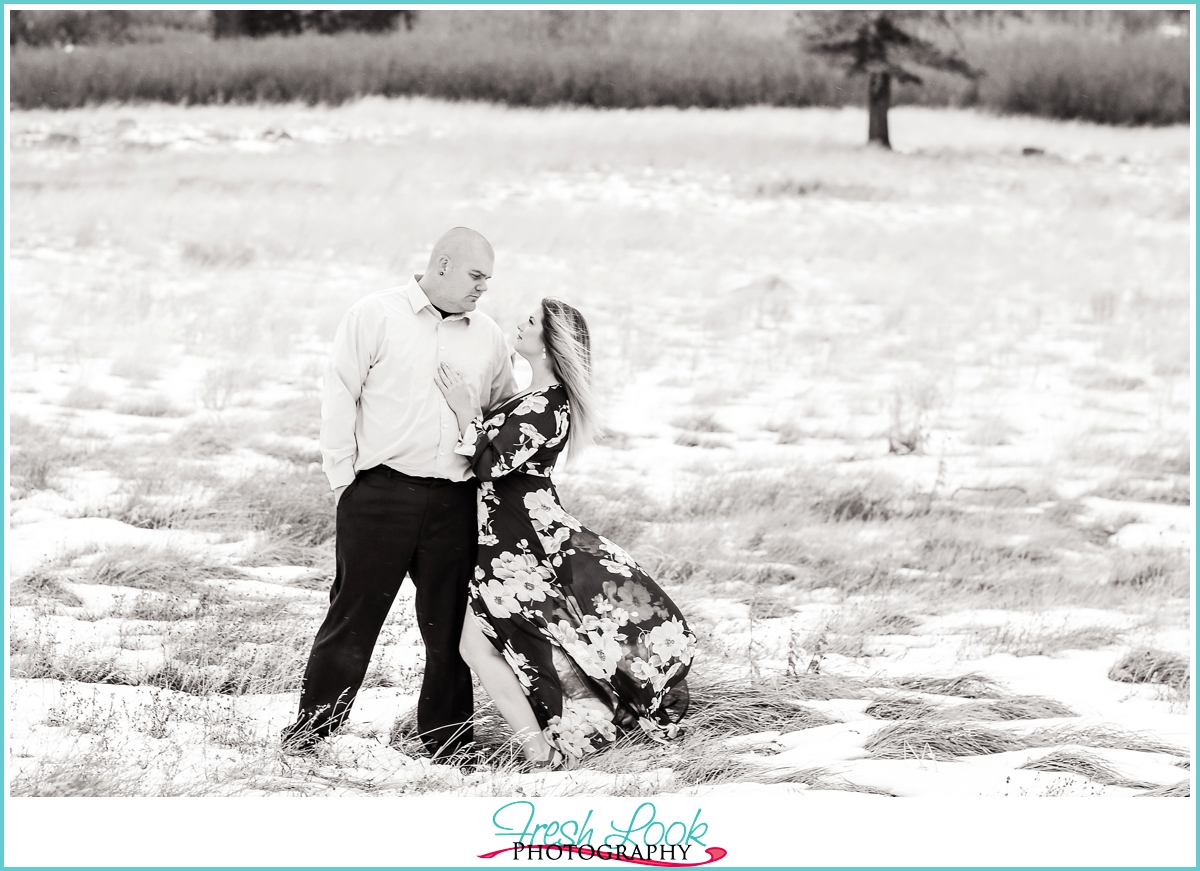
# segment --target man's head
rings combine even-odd
[[[432,304],[446,312],[469,312],[475,309],[478,300],[487,289],[487,281],[492,275],[494,255],[491,245],[480,233],[464,227],[457,227],[448,231],[435,243],[426,272],[420,279],[420,285]]]

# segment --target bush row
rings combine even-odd
[[[73,108],[96,103],[158,101],[179,104],[290,102],[337,104],[362,96],[425,96],[442,99],[494,101],[516,106],[580,105],[613,109],[661,106],[729,108],[755,104],[793,107],[861,105],[866,85],[802,52],[796,40],[748,34],[707,34],[668,43],[559,43],[518,39],[492,40],[484,33],[437,37],[417,31],[380,35],[346,33],[333,37],[310,34],[284,39],[197,41],[186,44],[136,44],[80,47],[69,53],[51,48],[19,50],[11,58],[11,98],[13,108]],[[966,55],[988,75],[976,84],[933,75],[924,87],[897,88],[896,102],[938,106],[973,105],[994,111],[1117,124],[1172,124],[1190,121],[1189,41],[1146,33],[1115,40],[1097,32],[1061,30],[1048,34],[976,36],[966,44]]]

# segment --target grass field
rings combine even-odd
[[[1189,130],[1121,129],[914,107],[893,112],[893,154],[861,147],[861,109],[597,112],[376,98],[339,107],[121,107],[13,112],[9,305],[9,766],[16,795],[503,794],[648,794],[741,789],[848,789],[870,795],[1126,795],[1189,790],[1190,700],[1191,403]],[[678,600],[701,639],[690,733],[677,746],[635,745],[562,775],[517,772],[495,716],[481,727],[497,753],[494,771],[468,775],[420,760],[404,729],[422,669],[408,586],[386,626],[351,728],[312,763],[286,764],[277,751],[332,573],[332,506],[318,465],[319,381],[333,328],[348,304],[421,268],[434,237],[456,223],[479,228],[497,248],[495,278],[482,306],[506,329],[547,293],[579,305],[591,322],[608,430],[602,443],[557,476],[567,509],[627,547]]]
[[[805,53],[793,13],[773,11],[674,11],[442,12],[422,11],[416,29],[383,36],[351,35],[214,41],[190,29],[162,42],[53,48],[20,48],[12,55],[12,105],[23,108],[73,108],[112,101],[199,104],[290,102],[337,104],[364,95],[435,97],[440,99],[496,101],[515,106],[580,105],[619,108],[662,106],[727,108],[758,104],[793,107],[862,105],[866,100],[863,78],[851,80],[820,58]],[[924,86],[898,86],[898,103],[934,106],[976,106],[992,111],[1121,124],[1186,124],[1190,113],[1189,40],[1179,25],[1131,31],[1082,14],[1074,20],[1055,13],[1002,27],[965,23],[956,35],[940,33],[939,40],[957,45],[968,60],[987,74],[976,84],[931,71]]]

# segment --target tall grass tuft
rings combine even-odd
[[[1190,664],[1187,658],[1171,652],[1149,648],[1136,648],[1128,652],[1109,669],[1108,676],[1110,680],[1132,683],[1152,683],[1165,684],[1186,695],[1190,689]]]
[[[1101,784],[1134,789],[1153,789],[1156,785],[1123,777],[1102,759],[1092,754],[1069,748],[1064,748],[1050,753],[1021,765],[1019,769],[1052,772],[1076,773]]]
[[[32,605],[43,599],[50,599],[71,607],[82,607],[83,601],[65,585],[58,575],[46,569],[39,569],[13,580],[9,595],[9,604],[15,606]]]
[[[1001,698],[1006,694],[997,683],[982,675],[972,673],[953,677],[921,676],[909,676],[898,678],[895,683],[902,688],[918,692],[972,699],[987,698]]]
[[[743,680],[705,683],[693,686],[689,681],[690,705],[686,721],[688,729],[709,730],[727,736],[748,734],[769,730],[792,731],[827,725],[836,721],[821,712],[805,707],[796,700],[787,683],[777,685],[753,684]]]
[[[1025,747],[1049,747],[1070,744],[1103,748],[1133,750],[1151,753],[1160,753],[1189,758],[1189,751],[1146,734],[1134,732],[1119,727],[1107,725],[1094,725],[1082,727],[1057,726],[1035,730],[1025,737]]]
[[[865,713],[878,719],[899,720],[961,720],[996,721],[1029,720],[1078,716],[1075,712],[1063,704],[1054,700],[1036,696],[1013,696],[990,701],[980,701],[948,706],[935,704],[914,696],[884,696],[867,706]]]
[[[235,568],[212,562],[195,553],[171,548],[152,549],[127,546],[108,550],[93,562],[86,573],[77,580],[82,583],[123,586],[168,593],[184,597],[203,591],[208,595],[217,595],[206,583],[212,580],[236,578],[243,574]]]
[[[1135,795],[1134,797],[1172,797],[1191,798],[1191,785],[1189,780],[1184,780],[1175,784],[1167,786],[1158,786]]]
[[[950,760],[957,757],[991,754],[1023,749],[1027,745],[1019,738],[1009,733],[963,721],[901,721],[877,731],[864,746],[874,757],[884,759],[925,759]]]
[[[1015,720],[1037,720],[1055,718],[1077,717],[1077,713],[1064,704],[1055,700],[1037,696],[1014,696],[987,702],[970,703],[954,709],[963,715],[980,720],[1010,721]]]

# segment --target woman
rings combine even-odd
[[[568,445],[573,456],[589,441],[595,426],[590,380],[590,338],[584,317],[567,303],[547,298],[519,329],[515,348],[533,367],[531,386],[482,416],[463,380],[450,367],[441,367],[436,379],[459,423],[462,436],[457,451],[469,457],[480,482],[478,560],[459,650],[516,734],[526,759],[536,767],[559,768],[614,740],[622,732],[639,727],[657,739],[673,736],[687,703],[686,675],[696,642],[676,606],[622,549],[585,528],[563,510],[550,476],[559,453]]]

